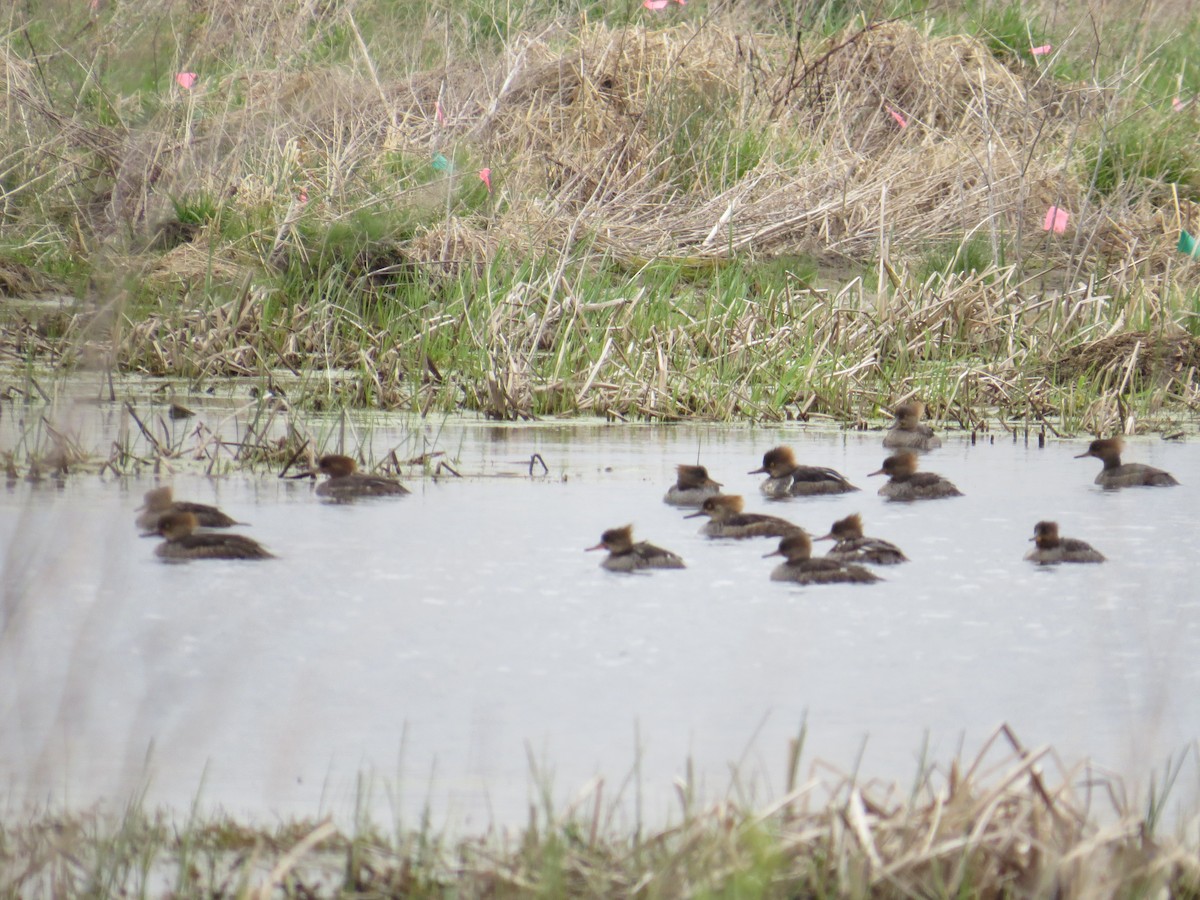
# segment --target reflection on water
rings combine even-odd
[[[1192,447],[1139,440],[1126,455],[1173,471],[1184,487],[1105,493],[1092,485],[1097,465],[1072,459],[1080,445],[967,444],[954,436],[921,463],[957,483],[966,497],[906,506],[877,497],[881,434],[806,433],[797,429],[602,426],[502,427],[462,422],[434,435],[460,472],[520,475],[431,482],[409,479],[412,497],[349,505],[321,504],[308,483],[258,477],[175,477],[176,496],[221,506],[281,559],[163,565],[133,527],[134,509],[154,480],[72,477],[62,489],[20,483],[0,493],[0,529],[5,549],[0,630],[0,778],[14,800],[82,805],[128,794],[149,779],[149,800],[185,808],[197,794],[236,813],[298,815],[351,808],[360,771],[372,774],[378,813],[414,817],[428,801],[436,822],[469,827],[526,819],[532,758],[563,803],[596,773],[617,786],[636,764],[647,817],[665,818],[675,778],[690,758],[710,795],[728,785],[731,763],[766,793],[781,786],[787,742],[807,716],[807,753],[850,768],[864,745],[862,772],[907,781],[926,737],[935,761],[975,747],[1005,721],[1029,744],[1051,743],[1067,761],[1085,756],[1137,779],[1200,735],[1200,620],[1193,554],[1200,461]],[[661,498],[677,463],[698,460],[753,510],[784,516],[822,535],[835,519],[860,511],[868,534],[897,542],[913,562],[880,570],[884,583],[806,588],[769,582],[771,541],[713,542]],[[750,474],[766,449],[786,440],[803,462],[833,466],[865,489],[859,493],[767,504]],[[585,552],[606,528],[628,523],[639,536],[683,555],[688,569],[629,576],[607,573]],[[1038,568],[1022,561],[1035,521],[1049,518],[1109,556],[1106,565]],[[377,450],[413,437],[410,429],[376,422],[370,433]],[[528,477],[528,459],[536,451],[547,461],[549,476]]]

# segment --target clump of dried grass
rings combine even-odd
[[[189,241],[175,247],[157,259],[154,266],[145,276],[146,282],[158,290],[183,293],[213,285],[233,286],[250,283],[254,273],[247,260],[238,258],[229,248],[222,248],[216,253],[203,243]]]

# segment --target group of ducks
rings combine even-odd
[[[145,493],[136,523],[145,536],[159,535],[165,539],[156,549],[156,555],[167,560],[213,559],[267,559],[275,556],[257,542],[245,535],[198,529],[226,529],[240,524],[214,506],[174,500],[171,487],[163,486]],[[398,496],[410,493],[408,489],[395,479],[358,472],[355,459],[339,454],[321,456],[316,468],[302,473],[299,477],[328,476],[316,488],[316,495],[334,501],[344,501],[365,497]]]
[[[678,465],[676,482],[663,497],[665,503],[699,510],[685,518],[708,517],[700,533],[715,538],[779,537],[778,548],[765,556],[784,558],[771,574],[771,579],[805,584],[874,582],[881,579],[863,565],[894,565],[909,559],[892,542],[865,536],[861,516],[855,513],[834,523],[828,534],[814,539],[804,529],[778,516],[744,512],[743,497],[724,493],[702,465]],[[174,500],[169,485],[146,492],[136,523],[145,536],[162,536],[155,555],[168,560],[273,558],[273,554],[249,537],[221,530],[241,524],[213,506]],[[918,471],[916,451],[936,450],[942,442],[922,420],[924,405],[915,401],[900,405],[882,445],[894,451],[872,475],[888,476],[878,493],[891,501],[910,501],[962,496],[956,485],[936,473]],[[761,493],[771,499],[855,492],[860,490],[832,468],[797,464],[792,448],[780,446],[765,452],[761,466],[747,474],[766,474]],[[409,490],[396,479],[358,472],[354,458],[330,453],[298,477],[327,476],[316,488],[316,495],[334,501],[409,494]],[[652,568],[684,568],[679,555],[649,543],[634,541],[631,525],[607,530],[592,550],[608,550],[601,567],[623,573]],[[1075,458],[1096,457],[1104,463],[1095,483],[1107,488],[1179,484],[1170,474],[1147,465],[1120,463],[1121,439],[1093,440],[1087,451]],[[1104,561],[1104,556],[1082,540],[1060,537],[1055,522],[1041,521],[1034,528],[1035,548],[1025,558],[1040,564]],[[813,540],[835,542],[825,557],[813,558]]]
[[[743,512],[743,497],[721,493],[722,485],[711,478],[703,465],[678,465],[677,480],[662,499],[670,505],[700,509],[684,518],[709,517],[700,533],[716,538],[779,537],[778,548],[764,557],[782,557],[784,561],[773,569],[770,579],[804,584],[871,583],[882,579],[863,565],[894,565],[909,560],[900,549],[888,541],[865,536],[861,516],[856,513],[834,523],[828,534],[814,539],[801,527],[776,516]],[[917,401],[901,404],[882,445],[897,452],[885,459],[881,468],[869,474],[889,477],[878,493],[888,500],[905,502],[963,495],[953,483],[936,473],[918,471],[916,451],[936,450],[942,442],[923,421],[924,405]],[[839,473],[827,467],[798,465],[790,447],[780,446],[766,452],[761,466],[747,474],[767,474],[760,491],[771,499],[854,492],[860,490]],[[600,566],[611,571],[628,572],[651,568],[683,568],[685,564],[677,554],[646,542],[634,542],[631,525],[607,530],[590,550],[607,550],[609,554]],[[1134,486],[1165,486],[1179,484],[1169,473],[1146,465],[1120,462],[1121,438],[1093,440],[1087,451],[1075,458],[1096,457],[1104,464],[1094,483],[1110,489]],[[1042,520],[1034,526],[1034,548],[1024,558],[1038,564],[1103,562],[1106,557],[1082,540],[1060,536],[1057,523]],[[813,541],[835,541],[825,556],[813,558]]]

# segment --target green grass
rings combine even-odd
[[[1200,148],[1192,122],[1168,110],[1146,109],[1136,111],[1099,133],[1084,148],[1082,177],[1089,180],[1095,191],[1102,196],[1110,196],[1123,191],[1160,203],[1168,202],[1174,197],[1200,201]]]

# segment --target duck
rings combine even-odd
[[[171,511],[160,516],[152,533],[166,538],[155,550],[157,557],[170,560],[215,559],[238,559],[251,560],[272,558],[275,556],[249,537],[237,534],[204,532],[195,533],[199,523],[196,515],[188,511]]]
[[[681,507],[699,507],[704,500],[719,493],[722,485],[710,478],[705,466],[681,464],[676,466],[677,476],[676,483],[669,488],[663,499],[664,503]]]
[[[895,421],[883,439],[883,448],[923,451],[928,451],[942,447],[942,443],[931,427],[921,421],[925,411],[925,403],[913,400],[898,405],[894,411]]]
[[[1026,554],[1025,559],[1041,565],[1046,565],[1066,562],[1085,563],[1096,563],[1105,561],[1106,557],[1082,540],[1059,537],[1058,523],[1050,521],[1039,521],[1034,527],[1034,535],[1030,540],[1036,543],[1035,548]]]
[[[241,524],[214,506],[184,501],[174,501],[172,486],[162,486],[146,492],[143,496],[143,504],[134,511],[140,512],[135,521],[136,525],[150,535],[154,534],[159,520],[166,514],[184,512],[192,514],[195,518],[199,527],[210,528],[227,528]]]
[[[319,458],[317,471],[329,477],[316,487],[316,495],[334,500],[343,501],[366,497],[391,496],[407,495],[411,492],[398,481],[388,477],[372,475],[358,472],[356,461],[348,456],[337,454],[328,454]]]
[[[1111,438],[1093,440],[1085,453],[1078,455],[1074,458],[1096,457],[1103,462],[1103,468],[1093,482],[1107,489],[1135,486],[1171,486],[1180,484],[1172,475],[1163,470],[1139,463],[1121,463],[1120,456],[1124,443],[1121,438]]]
[[[878,575],[858,565],[844,563],[828,557],[812,558],[812,540],[806,532],[800,530],[781,539],[777,550],[763,557],[783,556],[785,560],[773,570],[770,576],[772,581],[784,581],[805,584],[852,583],[865,584],[882,580]]]
[[[780,499],[788,497],[846,493],[860,490],[834,469],[825,467],[797,465],[792,448],[786,446],[780,446],[765,452],[761,467],[751,471],[747,474],[767,473],[768,477],[761,486],[762,493],[771,499]]]
[[[891,501],[907,501],[962,496],[962,492],[952,483],[941,475],[928,472],[917,472],[917,457],[912,451],[901,451],[886,458],[880,470],[870,473],[868,477],[882,474],[889,476],[889,481],[880,488],[878,494]]]
[[[813,540],[818,541],[832,540],[836,542],[827,553],[825,558],[847,563],[865,563],[879,565],[891,565],[907,562],[908,558],[900,549],[890,542],[876,538],[864,537],[861,515],[853,514],[833,523],[829,533]]]
[[[787,535],[799,530],[799,526],[775,516],[743,512],[744,501],[741,495],[719,495],[705,499],[698,512],[690,514],[684,518],[710,517],[708,521],[699,532],[710,537],[726,538],[777,537]]]
[[[608,550],[610,554],[599,564],[606,570],[617,572],[629,572],[650,568],[678,569],[685,567],[683,559],[675,553],[646,542],[634,542],[631,524],[621,527],[608,529],[602,533],[599,543],[585,551]]]

